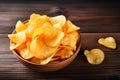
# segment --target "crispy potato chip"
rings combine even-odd
[[[55,36],[51,39],[49,39],[49,42],[46,38],[45,42],[48,46],[52,47],[56,47],[56,46],[60,45],[62,38],[63,40],[64,34],[62,31],[58,31]]]
[[[22,44],[11,43],[10,48],[10,50],[13,50],[20,46]]]
[[[55,50],[51,56],[43,60],[41,60],[40,64],[46,64],[50,62],[53,57],[59,49],[59,48]]]
[[[37,21],[40,17],[40,15],[38,14],[32,13],[34,14],[31,14],[29,21],[30,24],[34,23],[35,21],[36,23],[36,19]]]
[[[34,62],[33,63],[45,65],[45,64],[49,63],[52,57],[50,55],[50,57],[44,60],[39,59],[35,57],[34,57],[28,61]]]
[[[19,50],[20,55],[25,59],[29,59],[33,57],[33,56],[29,49],[26,47],[27,48],[22,48],[24,49]]]
[[[52,58],[54,55],[53,53],[51,56],[41,61],[40,64],[45,64],[49,63]]]
[[[33,39],[37,36],[42,34],[43,33],[43,29],[39,27],[40,28],[36,28],[33,33],[32,38]]]
[[[57,33],[56,32],[53,28],[52,24],[48,22],[45,22],[42,26],[43,31],[43,35],[48,39],[46,40],[53,38],[53,36],[56,34],[53,34],[54,32]]]
[[[33,28],[40,27],[41,27],[43,23],[47,22],[48,20],[49,22],[49,17],[45,15],[33,14],[30,16],[30,19],[28,23],[29,23],[29,27],[35,27]]]
[[[22,43],[19,47],[16,48],[16,49],[19,53],[24,59],[29,59],[33,57],[33,56],[29,49],[30,43],[30,41]]]
[[[98,41],[98,43],[104,46],[109,48],[114,49],[116,48],[116,42],[114,38],[112,37],[107,37],[105,38],[100,38]]]
[[[75,31],[71,33],[67,33],[63,39],[61,43],[62,45],[66,45],[71,47],[72,49],[76,49],[76,44],[78,40],[79,37],[78,32]]]
[[[57,49],[51,56],[45,59],[41,59],[34,57],[31,59],[29,60],[32,62],[44,65],[45,64],[49,63],[55,54],[59,49]]]
[[[25,30],[27,27],[26,25],[19,20],[16,25],[15,31],[18,32]]]
[[[34,13],[30,15],[30,20],[34,20],[33,21],[40,17],[40,14],[39,14]]]
[[[69,56],[73,55],[73,51],[69,49],[65,48],[61,48],[55,55],[55,57],[60,57],[61,59],[65,59],[71,57]]]
[[[8,36],[10,40],[14,43],[16,43],[20,44],[26,41],[26,31],[22,31],[20,32],[19,32],[15,34],[9,34]]]
[[[33,36],[32,36],[34,32],[34,27],[28,27],[26,30],[26,34],[27,38],[31,38],[31,40]]]
[[[39,59],[35,57],[31,57],[33,58],[29,59],[29,61],[37,64],[40,64],[40,59]]]
[[[55,62],[61,61],[61,58],[59,57],[52,57],[50,61],[50,62],[54,63],[52,62]]]
[[[50,23],[49,24],[48,21],[49,23],[49,17],[48,17],[45,15],[39,16],[41,15],[36,14],[38,15],[32,14],[28,23],[29,23],[28,29],[27,30],[27,34],[29,38],[33,38],[43,33],[43,31],[45,31],[44,33],[48,31],[46,31],[44,29],[45,23],[46,25],[48,22],[48,24],[48,25],[45,26],[51,26]],[[47,27],[46,28],[47,30]],[[51,27],[51,29],[52,29],[52,28]]]
[[[77,25],[71,24],[73,23],[69,20],[67,20],[67,24],[68,28],[67,33],[68,33],[79,30],[81,28],[76,26]]]
[[[41,38],[36,37],[34,40],[33,39],[30,45],[30,51],[32,52],[33,56],[35,56],[37,58],[41,59],[45,59],[49,57],[57,50],[58,46],[53,48],[52,47],[48,47]]]
[[[63,15],[58,15],[60,16],[52,17],[50,18],[54,28],[57,28],[62,29],[62,26],[65,24],[66,20],[65,16]]]
[[[19,50],[26,48],[26,42],[23,43],[15,49],[18,51],[21,51]]]
[[[84,55],[85,55],[87,59],[90,64],[99,64],[103,62],[105,55],[104,57],[104,52],[100,49],[91,49],[93,50],[88,51],[90,50],[86,50],[84,51]]]

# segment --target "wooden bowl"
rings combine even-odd
[[[24,65],[30,69],[32,69],[36,71],[43,72],[47,72],[56,71],[61,69],[67,66],[75,59],[78,54],[81,47],[81,37],[79,37],[78,43],[77,44],[77,48],[74,54],[70,57],[69,58],[57,63],[50,63],[43,65],[31,62],[21,57],[19,53],[15,50],[12,50],[13,53],[20,62]],[[11,41],[10,44],[12,43]],[[80,34],[78,35],[80,36]],[[14,31],[13,32],[14,34]]]

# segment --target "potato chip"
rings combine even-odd
[[[55,54],[59,49],[57,49],[51,56],[45,59],[41,59],[34,57],[31,59],[29,61],[40,64],[44,65],[45,64],[49,63]]]
[[[62,26],[65,24],[66,20],[65,16],[63,15],[58,15],[60,16],[52,17],[50,18],[54,28],[57,28],[62,29]]]
[[[33,57],[33,56],[29,49],[30,43],[30,41],[22,43],[19,47],[16,48],[16,49],[19,53],[24,59],[29,59]]]
[[[29,24],[31,24],[35,22],[36,22],[36,19],[37,21],[40,17],[40,15],[38,14],[33,13],[33,15],[32,13],[29,20]],[[34,25],[33,24],[33,26],[34,26]]]
[[[33,58],[29,59],[29,61],[37,64],[40,64],[40,59],[39,59],[35,57],[31,57]]]
[[[62,38],[63,40],[64,34],[62,31],[58,31],[56,35],[51,39],[48,41],[47,39],[45,40],[47,45],[51,47],[55,47],[59,45],[60,45]]]
[[[31,54],[30,50],[26,47],[20,50],[19,51],[20,55],[25,59],[29,59],[33,57],[32,52]]]
[[[37,15],[33,14],[32,14],[28,23],[29,23],[28,29],[27,30],[27,34],[29,38],[33,38],[41,34],[43,34],[41,33],[45,30],[43,30],[45,23],[46,25],[49,21],[49,17],[48,17],[45,15],[39,16],[41,15],[35,14]],[[51,26],[49,22],[49,25],[46,26]],[[47,32],[46,30],[44,33]]]
[[[45,59],[40,61],[40,64],[46,64],[50,62],[50,61],[54,55],[53,53],[51,56]]]
[[[61,58],[59,57],[54,57],[56,56],[52,57],[53,58],[49,61],[52,63],[55,63],[61,61]]]
[[[26,48],[26,42],[23,43],[15,49],[17,50],[18,51],[19,51],[24,48]]]
[[[35,58],[44,59],[50,57],[57,49],[59,47],[53,47],[55,48],[49,47],[47,46],[41,38],[36,37],[34,40],[33,39],[30,45],[30,51],[32,52],[33,56],[37,57]]]
[[[79,30],[81,28],[76,26],[77,25],[71,24],[73,23],[69,20],[67,20],[67,24],[68,28],[67,33],[68,33]]]
[[[13,50],[20,46],[22,44],[11,43],[10,48],[10,50]]]
[[[73,51],[69,49],[63,47],[63,48],[60,49],[55,55],[55,57],[60,57],[61,59],[65,59],[71,57],[69,56],[73,55]]]
[[[85,55],[87,59],[90,64],[99,64],[103,62],[105,55],[104,57],[104,52],[100,49],[91,49],[93,50],[88,51],[90,50],[86,50],[84,51],[84,55]]]
[[[11,41],[18,46],[17,44],[19,44],[19,45],[25,42],[26,40],[26,32],[24,31],[20,31],[22,32],[19,32],[15,34],[9,34],[8,36]]]
[[[36,28],[33,33],[32,35],[32,39],[33,39],[37,36],[42,34],[43,33],[43,29],[41,28]]]
[[[63,39],[61,43],[62,45],[66,45],[71,47],[72,49],[76,49],[76,44],[78,40],[79,36],[78,37],[78,32],[75,31],[71,33],[67,33]]]
[[[57,35],[52,33],[56,32],[55,33],[57,32],[53,29],[53,25],[49,22],[45,22],[42,26],[43,31],[43,35],[48,39],[46,40],[53,38],[54,35]]]
[[[19,20],[16,25],[15,31],[18,32],[25,30],[27,27],[26,25]]]
[[[98,41],[98,43],[104,46],[109,48],[114,49],[116,48],[116,42],[114,38],[112,37],[107,37],[105,38],[100,38]]]
[[[44,60],[39,59],[35,57],[33,57],[33,58],[28,61],[30,61],[34,63],[35,63],[39,64],[44,65],[50,62],[50,61],[52,57],[50,57]]]
[[[40,27],[41,27],[43,23],[47,22],[48,20],[49,22],[49,17],[45,15],[33,14],[30,16],[30,19],[28,23],[29,23],[29,27],[35,27],[33,28]]]

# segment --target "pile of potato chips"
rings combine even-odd
[[[11,42],[10,48],[11,50],[15,50],[25,59],[35,63],[42,64],[47,64],[47,63],[66,59],[73,55],[76,49],[76,45],[80,37],[78,32],[76,31],[80,29],[80,27],[75,26],[70,20],[66,20],[65,16],[61,15],[53,17],[50,17],[46,15],[42,15],[33,13],[32,15],[31,13],[30,19],[26,22],[18,21],[16,24],[15,30],[13,34],[9,34],[8,36],[12,43]]]

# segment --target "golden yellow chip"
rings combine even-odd
[[[57,28],[62,29],[62,26],[65,24],[66,20],[65,16],[63,15],[58,15],[60,16],[52,17],[50,18],[54,28]]]
[[[68,33],[79,30],[81,28],[76,26],[77,25],[71,24],[73,23],[69,20],[67,20],[67,24],[68,28],[67,33]]]
[[[44,65],[50,62],[51,58],[51,57],[48,58],[44,60],[41,60],[35,57],[33,57],[33,58],[28,61],[30,61],[37,64],[41,64]]]
[[[67,33],[63,39],[61,43],[62,45],[66,45],[71,47],[71,48],[75,50],[76,48],[76,44],[78,40],[79,36],[77,31],[75,31],[71,33]]]
[[[45,43],[48,45],[46,46],[54,47],[59,46],[64,36],[64,33],[62,31],[58,31],[55,36],[52,37],[54,38],[47,40],[47,37],[45,41]]]
[[[25,30],[27,27],[26,25],[19,20],[16,25],[15,31],[18,32]]]
[[[105,55],[104,57],[104,52],[100,49],[91,49],[93,50],[88,51],[90,50],[86,50],[84,51],[84,55],[85,55],[87,59],[90,64],[99,64],[103,62]]]
[[[43,29],[39,27],[40,28],[36,28],[33,33],[32,35],[32,39],[33,39],[37,36],[41,35],[43,33]]]
[[[114,49],[116,48],[116,42],[114,38],[112,37],[108,37],[104,38],[100,38],[98,41],[98,43],[106,47]]]
[[[19,53],[24,59],[29,59],[33,57],[33,56],[30,51],[29,48],[30,43],[29,40],[26,44],[26,42],[23,43],[18,47],[16,49]]]
[[[63,48],[60,49],[55,55],[55,57],[60,57],[61,59],[65,59],[71,57],[69,56],[73,55],[73,50],[68,49],[63,47]]]
[[[22,44],[11,43],[10,46],[10,50],[13,50],[20,46]]]
[[[32,53],[30,52],[29,48],[25,47],[27,48],[22,48],[24,49],[19,50],[20,55],[25,59],[29,59],[33,57]]]
[[[39,64],[40,63],[40,59],[39,59],[35,57],[34,57],[30,59],[29,60],[29,61],[34,63]]]
[[[37,37],[33,40],[32,41],[30,45],[30,51],[32,52],[33,56],[37,57],[35,58],[44,59],[50,57],[57,49],[59,47],[53,47],[55,48],[51,47],[48,47],[41,38]]]
[[[40,18],[40,15],[38,14],[32,13],[34,14],[31,14],[29,22],[30,22],[31,25],[33,23],[36,22],[36,20]]]
[[[26,41],[26,31],[25,30],[20,32],[19,32],[15,34],[9,34],[8,36],[9,38],[13,43],[20,44]]]
[[[50,62],[50,61],[54,55],[53,53],[51,56],[45,59],[40,61],[40,64],[46,64]]]
[[[57,57],[56,56],[52,57],[53,58],[49,61],[53,63],[58,62],[61,60],[61,57]]]
[[[29,23],[29,25],[27,29],[27,34],[29,38],[33,38],[43,33],[43,30],[45,34],[45,32],[48,32],[50,31],[47,31],[47,29],[50,25],[51,26],[49,22],[48,24],[49,20],[49,19],[50,18],[45,15],[39,16],[41,15],[35,14],[37,15],[33,14],[32,14],[28,23]],[[45,28],[44,28],[45,24],[47,24]],[[46,29],[46,31],[43,29],[47,28]],[[52,31],[52,28],[51,29]]]
[[[43,35],[48,39],[46,40],[53,38],[53,36],[56,34],[53,34],[55,31],[51,23],[49,22],[45,22],[42,26],[43,31]]]
[[[55,54],[58,50],[58,48],[51,56],[45,59],[41,59],[34,57],[31,59],[29,60],[32,62],[44,65],[45,64],[49,63]]]
[[[35,28],[43,26],[41,25],[44,24],[44,23],[49,21],[49,17],[45,15],[33,14],[30,16],[30,19],[28,23],[29,23],[29,27],[34,27]]]

